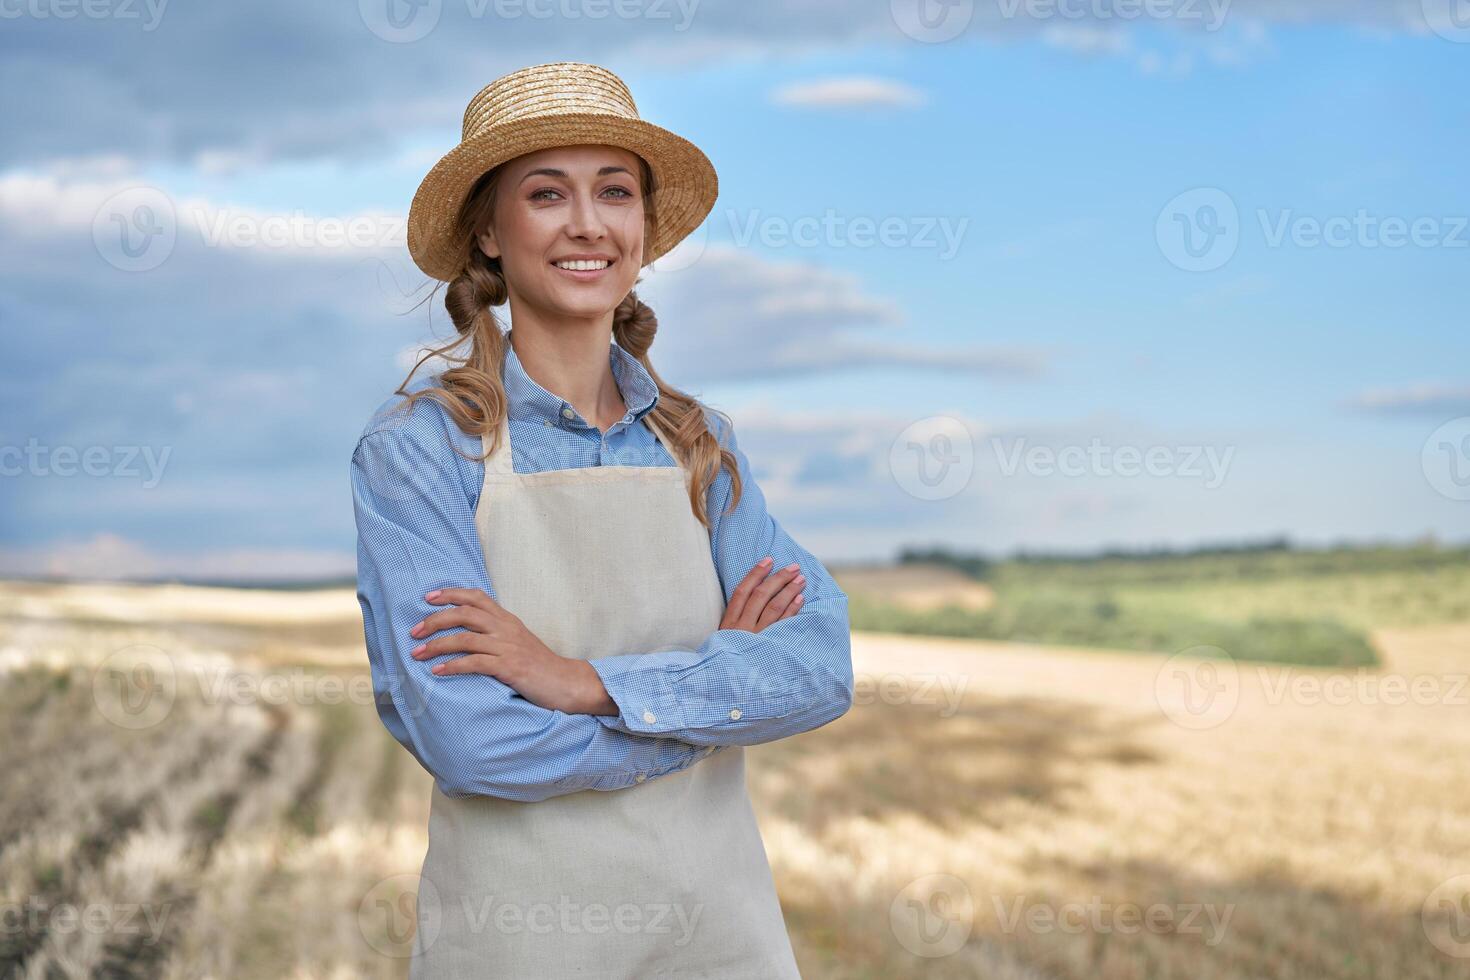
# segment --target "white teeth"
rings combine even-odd
[[[559,268],[574,271],[591,271],[605,269],[611,264],[608,260],[575,260],[553,263]]]

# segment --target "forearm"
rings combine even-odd
[[[441,791],[450,796],[484,795],[530,803],[587,789],[617,790],[688,767],[702,757],[698,748],[671,738],[641,737],[608,729],[589,715],[547,710],[522,699],[496,679],[478,674],[443,679],[429,675],[427,683],[379,681],[375,670],[375,682],[380,692],[380,711],[389,729],[435,779]]]
[[[845,713],[852,704],[853,678],[846,596],[835,590],[795,616],[776,622],[758,632],[718,629],[697,649],[622,655],[589,660],[601,680],[606,696],[592,713],[609,730],[641,736],[674,738],[695,746],[754,745],[796,735],[824,725]]]

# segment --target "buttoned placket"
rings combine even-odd
[[[599,447],[598,462],[600,466],[617,465],[620,460],[609,445],[609,439],[633,423],[636,414],[629,409],[621,419],[611,425],[605,433],[599,433]],[[560,412],[561,416],[572,424],[589,430],[596,431],[594,427],[585,421],[569,403],[563,402]],[[550,419],[544,419],[543,424],[548,427],[556,426],[556,422]]]

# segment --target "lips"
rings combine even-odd
[[[616,264],[616,259],[601,257],[596,259],[590,258],[556,260],[548,264],[564,275],[579,281],[590,281],[598,278],[609,271]],[[556,264],[556,261],[577,262],[590,264],[598,261],[605,262],[608,264],[600,268],[568,269]]]

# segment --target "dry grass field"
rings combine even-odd
[[[854,636],[859,702],[849,714],[815,733],[750,750],[750,783],[803,973],[808,979],[901,977],[1093,980],[1255,978],[1414,980],[1470,976],[1470,689],[1470,626],[1427,626],[1379,631],[1384,667],[1365,673],[874,634]],[[371,706],[357,607],[351,591],[308,592],[0,583],[0,739],[6,759],[0,803],[0,977],[332,978],[405,976],[413,880],[424,854],[429,779],[381,727]]]

